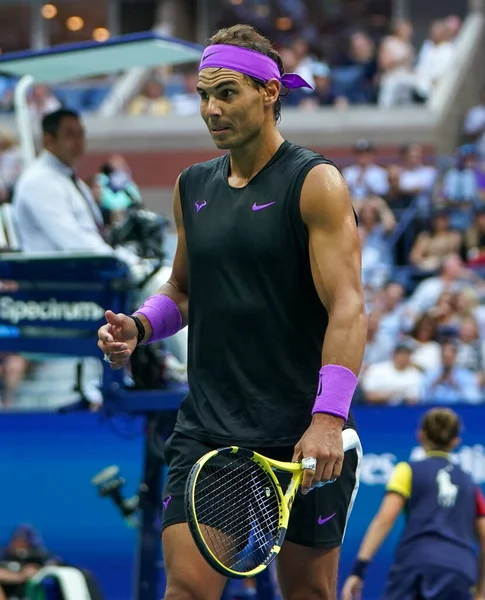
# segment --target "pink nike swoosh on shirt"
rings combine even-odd
[[[258,211],[266,208],[270,206],[275,204],[277,202],[270,202],[270,203],[259,205],[255,203],[253,204],[252,209],[254,211]]]
[[[333,515],[328,516],[330,517],[322,518],[321,515],[318,519],[318,524],[321,525],[322,525],[329,521],[334,517],[336,516],[336,513],[331,514]]]

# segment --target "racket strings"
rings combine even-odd
[[[261,467],[248,458],[231,454],[217,457],[203,466],[199,474],[194,493],[194,506],[197,519],[203,536],[209,548],[219,561],[229,568],[242,572],[249,571],[265,561],[278,538],[280,509],[278,497],[273,480]]]

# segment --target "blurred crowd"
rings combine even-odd
[[[359,140],[354,147],[355,162],[343,169],[359,219],[359,229],[362,245],[362,271],[368,317],[368,340],[361,377],[360,401],[372,404],[460,403],[479,403],[485,401],[485,156],[482,143],[485,131],[485,93],[483,103],[471,109],[465,119],[463,137],[467,143],[460,146],[453,157],[427,157],[419,143],[402,147],[399,160],[386,165],[379,164],[378,153],[367,140]]]
[[[406,20],[391,21],[389,14],[363,2],[320,3],[325,6],[313,6],[310,0],[275,0],[271,2],[247,0],[221,0],[219,13],[213,29],[242,22],[253,24],[272,40],[281,53],[286,72],[298,72],[314,87],[313,91],[306,89],[294,92],[284,99],[283,106],[312,110],[321,106],[345,107],[349,105],[376,104],[383,108],[426,102],[442,78],[453,66],[455,43],[461,28],[461,19],[453,14],[431,23],[426,40],[415,41],[413,23]],[[198,113],[195,66],[189,68],[160,68],[146,74],[139,88],[134,89],[122,108],[126,114],[160,116],[172,114],[182,116]],[[96,78],[52,87],[36,86],[29,99],[29,105],[33,116],[41,116],[61,105],[83,112],[96,111],[109,94],[117,80],[116,76]],[[12,112],[14,80],[0,76],[0,112]]]

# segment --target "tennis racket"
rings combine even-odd
[[[276,461],[244,448],[233,446],[212,451],[201,457],[191,469],[185,488],[185,506],[187,519],[192,536],[202,555],[215,570],[227,577],[234,578],[247,578],[255,576],[269,566],[279,553],[285,537],[293,502],[303,479],[303,469],[301,463]],[[355,448],[361,455],[362,449],[358,435],[353,429],[343,430],[343,440],[344,452]],[[286,473],[290,480],[285,492],[274,471]]]

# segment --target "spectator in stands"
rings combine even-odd
[[[380,289],[388,278],[391,270],[391,257],[386,235],[393,229],[395,222],[392,214],[381,199],[370,199],[361,205],[359,212],[359,230],[362,247],[362,276],[364,287],[374,291]]]
[[[14,137],[9,133],[5,131],[0,131],[0,203],[9,200],[15,183],[21,173],[23,166],[23,161],[20,149]]]
[[[485,158],[485,90],[483,90],[480,103],[469,110],[466,116],[464,126],[464,132],[470,142],[476,144],[477,150],[481,157],[481,158]]]
[[[481,370],[483,361],[482,354],[482,350],[479,333],[478,325],[476,319],[471,315],[463,318],[458,330],[457,353],[457,359],[456,364],[470,371],[477,373]]]
[[[401,189],[401,177],[403,169],[400,165],[394,164],[387,167],[387,173],[389,189],[387,193],[384,197],[396,218],[397,219],[403,211],[407,209],[411,204],[414,198],[414,195]]]
[[[400,188],[403,192],[415,195],[426,194],[430,194],[435,183],[437,174],[436,168],[433,166],[425,165],[423,158],[423,149],[421,144],[413,143],[402,147],[401,152],[401,164],[402,168],[400,176]]]
[[[375,151],[373,146],[366,140],[362,139],[357,141],[354,147],[354,151],[356,158],[356,163],[343,169],[342,173],[346,181],[353,200],[361,200],[370,196],[385,196],[389,189],[389,184],[386,170],[375,164]]]
[[[184,93],[175,94],[171,99],[172,106],[174,114],[181,116],[185,116],[199,113],[200,107],[200,97],[197,91],[198,72],[189,72],[184,75]]]
[[[408,81],[414,59],[414,49],[411,41],[413,36],[413,28],[411,23],[406,20],[399,20],[393,26],[391,34],[383,39],[380,45],[378,55],[378,67],[381,74],[380,82],[379,101],[380,106],[387,108],[404,101],[409,102],[409,90],[405,87],[403,97],[402,82]]]
[[[471,226],[472,210],[480,208],[485,198],[484,194],[485,190],[480,188],[480,181],[478,176],[476,148],[472,145],[468,144],[459,148],[457,154],[457,162],[456,166],[449,169],[444,176],[441,189],[441,195],[444,201],[451,212],[450,222],[452,227],[462,231]]]
[[[458,34],[461,27],[461,20],[458,16],[454,15],[450,15],[443,20],[444,25],[446,29],[445,36],[447,40],[454,44],[456,40]],[[425,59],[427,52],[434,47],[434,42],[429,36],[423,43],[419,52],[417,60],[419,62]]]
[[[391,360],[374,364],[369,367],[362,380],[362,387],[368,403],[373,404],[416,404],[419,400],[419,394],[422,384],[423,374],[411,364],[411,355],[412,349],[407,343],[399,342],[395,349]]]
[[[135,97],[128,106],[128,114],[135,116],[147,115],[158,116],[163,116],[168,114],[171,112],[172,108],[170,101],[164,96],[164,89],[161,83],[156,80],[150,80],[145,85],[141,94]]]
[[[336,95],[345,97],[350,103],[372,103],[376,102],[377,92],[376,80],[377,74],[377,63],[375,46],[371,38],[364,31],[355,31],[350,35],[348,53],[338,60],[334,73],[334,78],[336,86]]]
[[[465,269],[459,255],[453,254],[444,259],[441,267],[440,274],[434,277],[427,278],[418,285],[408,302],[409,309],[413,314],[418,315],[428,311],[434,307],[443,291],[449,291],[456,292],[466,285],[467,282],[474,281],[478,284],[483,284],[482,280],[471,271]]]
[[[414,70],[416,77],[416,83],[414,89],[418,97],[423,101],[427,100],[436,86],[449,71],[453,62],[455,49],[453,44],[450,40],[450,33],[448,26],[444,20],[438,20],[432,23],[430,33],[430,44],[423,55],[418,60]]]
[[[464,402],[476,404],[482,401],[478,378],[476,374],[464,368],[457,365],[457,355],[458,347],[456,342],[452,339],[443,341],[441,349],[441,364],[439,368],[428,373],[425,377],[421,394],[422,402],[446,404],[453,404]]]
[[[479,207],[475,213],[473,224],[464,234],[461,249],[461,255],[463,260],[473,265],[481,265],[485,264],[485,205],[480,207]]]
[[[298,74],[306,80],[313,88],[314,84],[313,63],[315,62],[314,58],[310,56],[308,43],[304,38],[298,37],[292,42],[291,48],[295,56],[296,64],[294,72]],[[311,90],[307,89],[306,93],[311,93]]]
[[[392,354],[394,347],[394,341],[382,328],[381,318],[382,314],[378,309],[374,309],[368,314],[368,319],[367,339],[361,373],[363,375],[370,365],[389,360]]]
[[[441,360],[441,353],[440,346],[437,340],[437,325],[435,320],[429,313],[423,313],[416,321],[409,335],[413,350],[412,359],[412,363],[423,372],[426,372],[438,368]]]
[[[400,282],[391,280],[385,284],[383,289],[377,294],[374,304],[377,310],[381,311],[380,324],[380,330],[383,336],[395,342],[400,336],[402,331],[408,328],[409,322],[405,304],[403,300],[405,292],[404,286]]]
[[[35,123],[39,123],[44,116],[61,108],[61,103],[47,86],[43,85],[36,85],[32,90],[28,100],[29,109],[31,118]]]
[[[439,268],[444,258],[449,255],[459,253],[461,245],[461,237],[459,232],[450,229],[449,216],[447,210],[436,210],[432,215],[430,228],[426,231],[421,232],[416,239],[410,252],[409,259],[412,265],[423,271],[434,272]]]
[[[456,310],[456,303],[455,305],[456,294],[450,290],[444,290],[440,295],[436,304],[433,308],[430,309],[429,314],[435,319],[437,326],[438,337],[456,336],[458,331],[459,317]]]
[[[331,69],[326,63],[320,62],[314,62],[312,66],[312,71],[314,79],[314,91],[310,94],[306,94],[301,99],[298,106],[304,109],[311,109],[316,107],[333,105],[335,103],[342,107],[347,105],[345,98],[336,99],[332,88]]]

